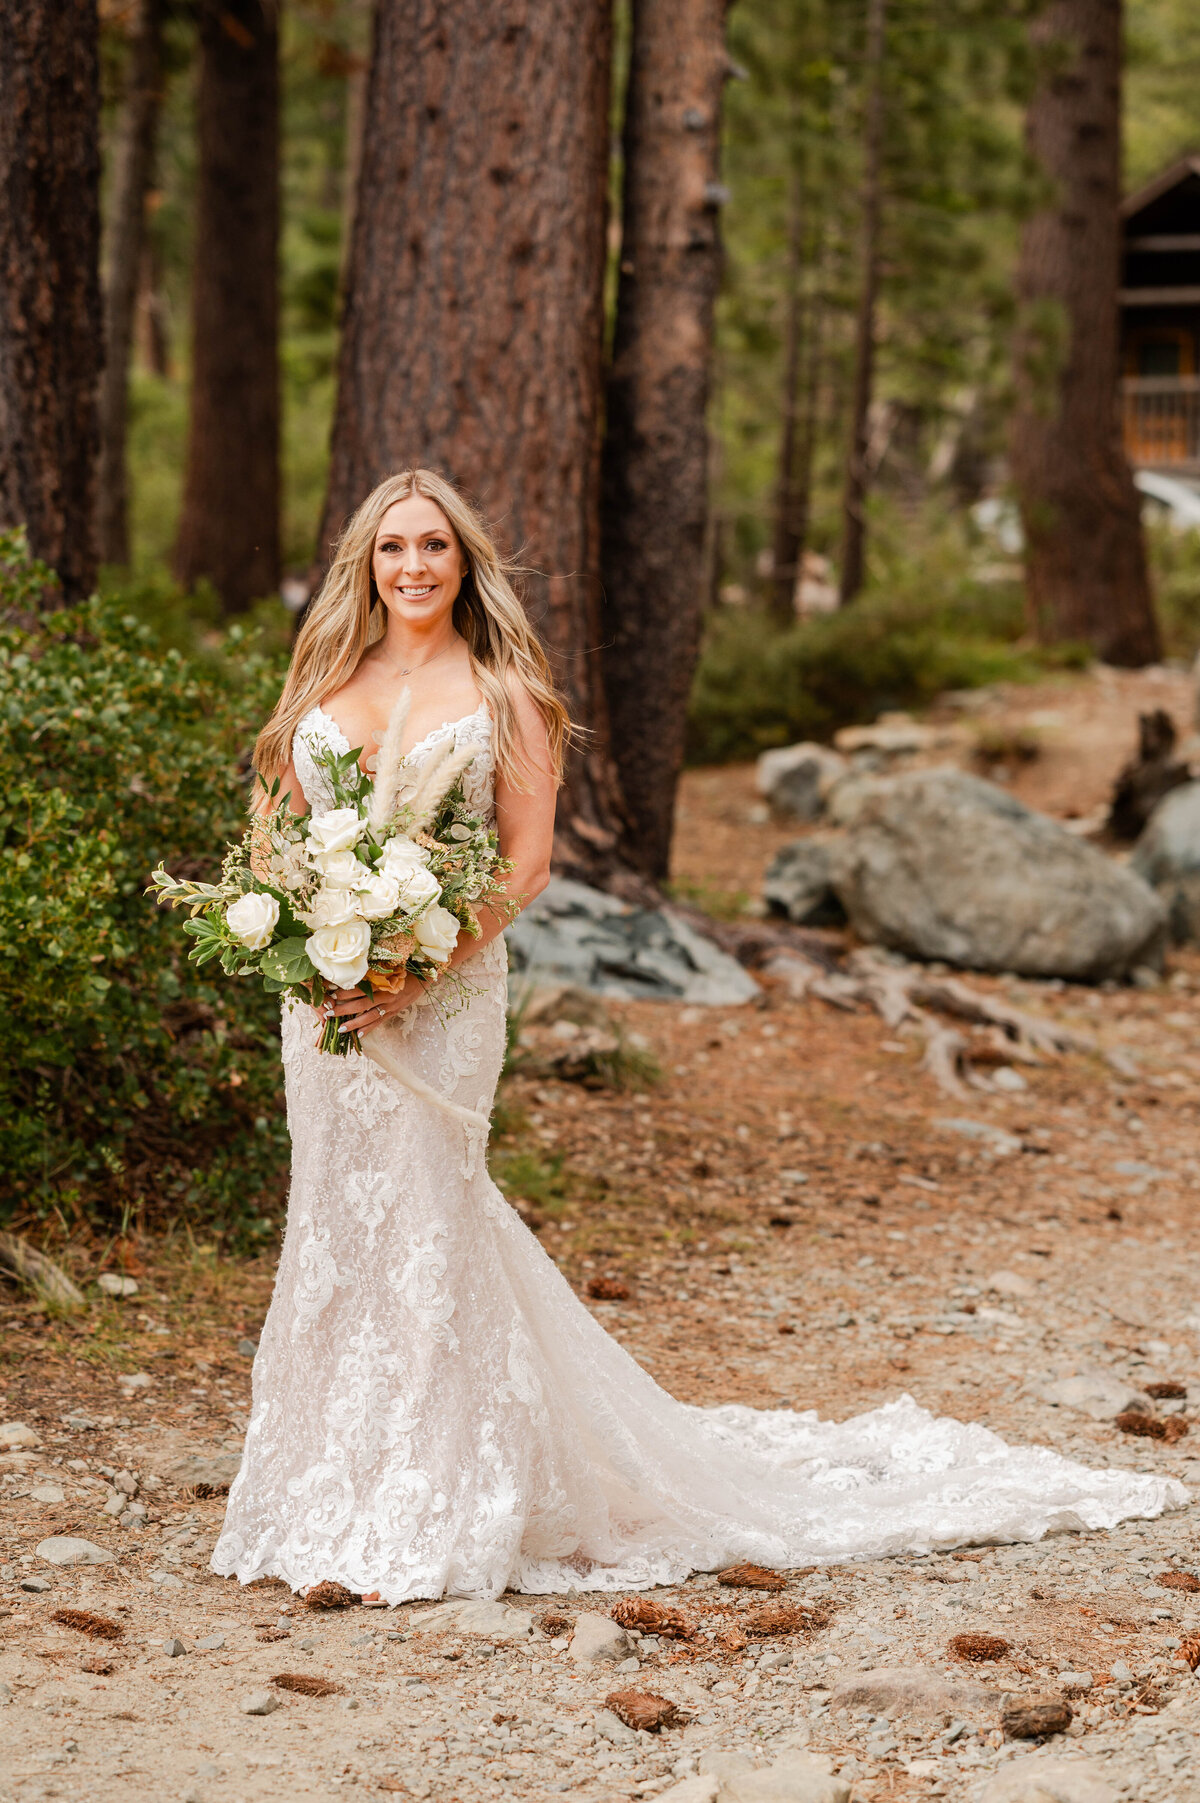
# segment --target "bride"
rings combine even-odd
[[[301,1004],[284,1013],[282,1034],[293,1167],[289,1214],[275,1290],[254,1364],[251,1421],[212,1568],[245,1582],[273,1575],[298,1590],[330,1578],[371,1600],[645,1588],[745,1559],[779,1569],[985,1541],[1032,1540],[1058,1528],[1104,1528],[1187,1501],[1179,1483],[1120,1470],[1093,1471],[1041,1447],[1011,1447],[985,1429],[926,1414],[907,1396],[838,1425],[787,1410],[689,1407],[671,1398],[603,1331],[492,1183],[462,1114],[489,1110],[505,1047],[506,960],[500,915],[483,913],[481,938],[461,941],[451,959],[460,993],[443,1009],[416,983],[376,1001],[359,990],[338,991],[324,1004],[418,1082],[412,1088],[360,1053],[338,1058],[316,1051],[314,1011]],[[496,823],[514,901],[525,905],[546,884],[567,716],[487,528],[447,481],[422,469],[388,478],[357,509],[299,635],[282,696],[256,747],[256,767],[304,813],[333,805],[316,753],[374,747],[407,686],[411,766],[448,740],[475,753],[463,779],[469,802]]]

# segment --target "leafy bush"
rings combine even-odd
[[[873,588],[845,609],[781,630],[763,611],[722,609],[710,622],[692,691],[688,753],[694,763],[750,758],[767,748],[806,738],[825,738],[842,725],[874,719],[882,709],[920,706],[947,689],[977,687],[1001,680],[1031,680],[1046,667],[1086,663],[1088,653],[1078,645],[1035,651],[1020,643],[1025,621],[1017,583],[973,578],[971,549],[958,532],[945,528],[935,534],[909,530],[906,550],[902,534],[881,535]]]
[[[254,987],[204,979],[187,961],[188,942],[144,893],[150,872],[161,859],[176,873],[217,874],[224,843],[241,835],[249,748],[279,686],[279,665],[257,653],[238,628],[202,662],[160,642],[116,600],[98,600],[60,612],[38,612],[52,576],[28,560],[20,537],[0,534],[0,1002],[5,1053],[0,1063],[0,1163],[8,1212],[26,1218],[57,1211],[63,1220],[160,1221],[183,1211],[218,1218],[236,1232],[267,1231],[260,1212],[278,1202],[287,1142],[279,1079],[277,1005]]]

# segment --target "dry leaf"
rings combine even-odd
[[[310,1674],[281,1673],[272,1677],[269,1681],[273,1687],[286,1691],[310,1697],[324,1697],[341,1693],[343,1687],[332,1681]]]
[[[644,1597],[621,1598],[611,1609],[610,1615],[621,1627],[681,1640],[692,1639],[696,1632],[695,1625],[677,1609]]]
[[[997,1660],[1003,1658],[1010,1650],[1010,1643],[998,1636],[980,1632],[965,1632],[952,1637],[948,1644],[949,1651],[957,1658],[977,1662]]]
[[[610,1693],[605,1699],[606,1705],[621,1721],[631,1728],[656,1733],[664,1728],[681,1726],[686,1718],[673,1702],[654,1693],[629,1690]]]
[[[781,1573],[749,1563],[742,1563],[730,1567],[718,1573],[718,1581],[723,1585],[732,1587],[778,1591],[786,1588],[787,1580]]]
[[[112,1620],[85,1610],[63,1608],[52,1612],[51,1620],[93,1637],[113,1641],[123,1638],[124,1627]]]

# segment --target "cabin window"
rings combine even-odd
[[[1183,328],[1143,328],[1132,335],[1128,346],[1127,373],[1144,378],[1175,378],[1194,374],[1194,341],[1191,333]]]

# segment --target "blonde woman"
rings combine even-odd
[[[376,1003],[357,990],[337,992],[329,1004],[345,1026],[384,1036],[397,1060],[437,1094],[425,1098],[360,1054],[338,1059],[316,1051],[311,1009],[284,1012],[283,1048],[294,1159],[288,1222],[275,1291],[254,1366],[251,1425],[212,1567],[245,1582],[274,1575],[298,1590],[331,1578],[370,1601],[653,1586],[743,1558],[780,1568],[993,1538],[1037,1538],[1055,1525],[1104,1526],[1186,1500],[1181,1485],[1128,1472],[1091,1472],[1041,1448],[1012,1449],[982,1428],[931,1417],[907,1398],[838,1425],[786,1410],[701,1409],[674,1402],[598,1325],[494,1186],[461,1123],[437,1101],[487,1112],[503,1061],[507,966],[496,915],[455,954],[466,1002],[446,1018],[414,984]],[[486,527],[447,481],[418,469],[383,482],[357,509],[298,639],[282,697],[257,744],[257,768],[281,779],[297,812],[331,805],[314,750],[373,746],[407,686],[412,764],[448,737],[475,754],[464,779],[470,799],[496,821],[513,896],[527,903],[547,881],[555,795],[568,719]]]

